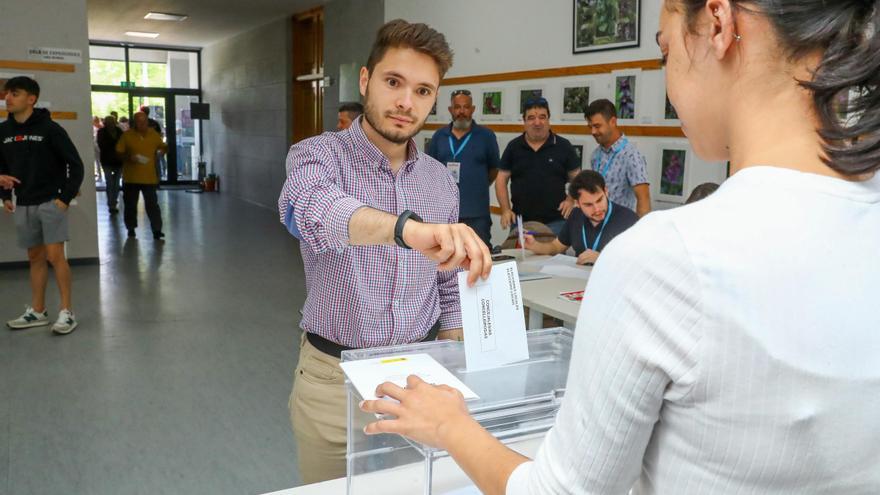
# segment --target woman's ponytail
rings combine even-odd
[[[837,30],[829,41],[822,60],[812,80],[803,82],[804,86],[812,91],[815,104],[821,122],[820,135],[825,141],[826,163],[837,172],[849,176],[856,176],[880,170],[880,31],[880,8],[875,0],[863,0],[852,2],[839,2],[848,5],[849,14],[826,20]]]

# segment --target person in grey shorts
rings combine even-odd
[[[68,334],[78,326],[71,305],[71,271],[64,252],[64,244],[68,239],[68,207],[78,192],[83,179],[83,164],[77,151],[64,129],[52,120],[47,110],[34,108],[40,92],[38,83],[29,77],[13,77],[5,83],[8,119],[0,124],[0,179],[0,198],[6,211],[13,214],[19,246],[28,251],[32,297],[31,303],[20,317],[7,322],[8,327],[15,330],[48,325],[50,321],[45,301],[45,292],[48,281],[49,263],[53,267],[61,298],[61,310],[51,330],[57,334]],[[17,201],[12,201],[13,190]]]

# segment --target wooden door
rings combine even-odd
[[[292,22],[293,49],[292,120],[292,141],[297,142],[303,139],[320,134],[323,130],[323,39],[323,8],[320,7],[294,16]]]

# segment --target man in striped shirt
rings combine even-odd
[[[365,113],[347,129],[312,138],[292,146],[287,158],[288,177],[279,200],[280,219],[300,242],[306,272],[307,296],[301,324],[304,334],[289,405],[292,425],[298,446],[301,481],[311,483],[345,475],[346,428],[346,399],[339,355],[345,349],[403,344],[438,338],[461,338],[461,314],[455,268],[470,269],[469,284],[488,275],[492,263],[487,247],[471,229],[458,221],[458,187],[443,165],[419,151],[411,138],[420,131],[434,102],[440,81],[452,63],[452,55],[443,35],[423,24],[412,24],[396,19],[380,29],[368,61],[360,75],[360,89],[366,103]]]

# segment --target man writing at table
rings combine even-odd
[[[422,128],[435,100],[440,81],[452,63],[452,55],[444,36],[425,25],[396,20],[382,26],[360,78],[360,90],[365,99],[365,113],[347,129],[307,139],[293,146],[287,157],[288,176],[279,201],[280,219],[299,240],[306,274],[307,295],[301,325],[304,332],[289,405],[291,422],[297,443],[300,478],[305,484],[340,477],[346,474],[347,400],[339,360],[342,350],[414,343],[437,338],[460,338],[462,322],[455,267],[470,268],[469,283],[473,284],[479,276],[487,277],[492,266],[488,248],[469,226],[457,223],[459,216],[457,185],[443,165],[419,151],[412,139]]]
[[[591,170],[586,170],[579,173],[569,184],[569,195],[576,203],[577,207],[572,211],[558,237],[551,242],[545,243],[539,242],[531,235],[525,234],[525,247],[536,254],[553,255],[564,253],[569,247],[573,247],[577,256],[577,263],[582,265],[595,263],[601,251],[613,238],[622,233],[638,221],[638,216],[632,210],[609,200],[607,187],[601,174]]]

